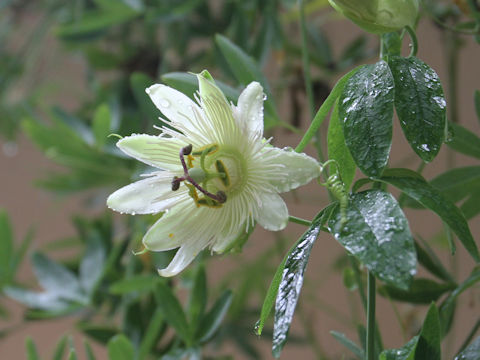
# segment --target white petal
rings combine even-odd
[[[243,226],[239,230],[235,231],[229,231],[229,234],[225,236],[219,235],[216,238],[216,240],[213,246],[212,245],[212,250],[217,253],[223,253],[238,239],[243,235],[246,234],[246,228],[247,227]]]
[[[241,93],[238,100],[237,110],[239,125],[244,130],[246,135],[258,138],[263,137],[264,122],[263,109],[264,97],[265,97],[262,86],[257,82],[252,82]]]
[[[184,269],[190,264],[200,251],[204,249],[208,244],[198,241],[192,244],[191,243],[182,245],[168,266],[164,269],[159,269],[158,272],[161,276],[168,277],[174,276],[180,272]]]
[[[192,199],[187,194],[184,202],[183,200],[169,211],[150,228],[143,238],[143,243],[147,249],[154,251],[163,251],[172,249],[184,244],[196,243],[200,239],[207,243],[215,234],[216,230],[212,225],[212,217],[208,212],[208,208],[197,208]]]
[[[130,156],[151,166],[166,170],[178,171],[182,169],[179,154],[180,149],[189,144],[174,138],[166,138],[158,136],[154,136],[142,134],[125,137],[118,141],[116,145],[125,153]]]
[[[137,214],[151,214],[161,212],[171,207],[181,199],[187,196],[186,191],[179,190],[176,192],[171,191],[171,177],[167,173],[165,177],[153,176],[136,182],[126,186],[116,191],[107,198],[107,205],[114,210],[122,213]]]
[[[199,114],[201,111],[197,104],[181,92],[163,84],[156,84],[146,89],[147,94],[149,95],[156,106],[170,121],[181,124],[186,128],[192,131],[195,131],[194,123],[196,122],[195,109]]]
[[[275,231],[281,230],[285,228],[288,222],[288,210],[286,205],[282,198],[278,194],[274,193],[263,193],[259,195],[259,200],[260,206],[257,214],[256,219],[261,226],[268,230]]]
[[[292,150],[276,148],[265,148],[265,155],[263,156],[264,166],[269,174],[270,183],[273,185],[278,192],[285,192],[296,188],[309,182],[313,179],[319,177],[321,173],[321,169],[319,163],[313,158],[303,153],[297,153]]]

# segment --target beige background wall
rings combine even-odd
[[[22,238],[30,226],[35,226],[34,249],[39,249],[49,241],[74,234],[69,218],[72,214],[85,211],[82,206],[82,196],[65,199],[59,199],[33,186],[32,181],[54,167],[22,135],[19,139],[17,153],[11,157],[0,151],[0,206],[6,208],[12,219],[17,240]],[[323,234],[315,245],[307,272],[306,283],[309,289],[302,294],[303,317],[311,321],[323,349],[334,359],[340,359],[340,348],[329,334],[330,330],[343,331],[356,340],[356,334],[344,323],[333,317],[331,307],[348,320],[355,316],[362,322],[364,318],[361,308],[356,301],[356,314],[350,314],[351,300],[357,298],[347,294],[339,274],[331,271],[331,264],[343,250],[330,236]],[[62,334],[73,334],[76,344],[80,349],[83,336],[72,328],[75,318],[66,318],[54,321],[20,324],[22,308],[10,301],[2,298],[2,303],[7,303],[14,316],[7,322],[0,320],[0,329],[10,326],[16,326],[14,333],[0,341],[0,359],[25,359],[24,340],[27,335],[31,335],[39,346],[42,355],[48,358],[53,350],[54,345]],[[480,88],[480,46],[466,38],[467,43],[460,56],[459,75],[460,122],[473,131],[480,133],[480,124],[474,115],[473,91]],[[53,41],[45,47],[43,77],[48,78],[64,87],[65,99],[54,99],[69,108],[74,108],[76,96],[83,91],[68,84],[62,84],[62,76],[76,74],[79,80],[83,78],[83,68],[80,59],[65,56]],[[445,84],[446,75],[441,36],[436,28],[424,21],[420,25],[418,36],[420,43],[419,57],[436,69]],[[284,197],[289,201],[290,214],[311,219],[319,208],[318,202],[325,206],[327,200],[325,190],[311,183],[293,195],[289,194]],[[276,238],[258,227],[241,255],[224,257],[214,260],[210,278],[219,280],[222,268],[226,269],[272,245]],[[461,297],[453,349],[457,348],[480,314],[480,295],[478,289],[468,295]],[[399,346],[404,342],[391,305],[384,298],[378,298],[378,317],[387,347]],[[424,212],[409,211],[407,215],[414,233],[429,236],[441,231],[441,223],[436,217]],[[348,22],[330,24],[326,29],[337,51],[358,34],[358,30]],[[401,134],[398,123],[394,130],[395,138],[391,162],[392,166],[406,166],[403,162],[411,153]],[[399,304],[398,309],[403,315],[411,317],[412,331],[422,321],[426,308]],[[311,349],[287,345],[283,355],[283,359],[315,359]],[[457,259],[459,266],[459,279],[465,278],[474,264],[459,245]],[[445,146],[436,161],[427,167],[425,174],[428,179],[445,169],[446,151]],[[276,145],[295,146],[299,137],[279,129],[275,134]],[[286,231],[292,240],[305,229],[298,225],[289,225]],[[480,231],[479,216],[471,221],[472,231],[478,242]],[[32,282],[31,270],[28,264],[22,268],[21,279]],[[475,161],[457,155],[458,164],[479,164]],[[263,343],[265,359],[271,358],[268,341],[257,340]],[[297,312],[294,323],[294,329],[300,329],[299,315]],[[441,257],[448,263],[452,261],[445,250]],[[98,349],[99,359],[104,359],[105,353]],[[408,166],[416,167],[417,159]],[[81,349],[80,360],[84,356]],[[237,359],[243,358],[234,354]]]

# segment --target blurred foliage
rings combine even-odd
[[[294,0],[242,0],[216,1],[194,0],[77,0],[66,2],[58,0],[5,0],[0,5],[0,136],[8,143],[15,142],[20,130],[50,159],[63,169],[43,174],[37,184],[59,195],[87,190],[93,204],[104,204],[106,194],[138,177],[147,170],[145,166],[128,158],[115,147],[116,138],[136,133],[156,133],[155,127],[163,126],[160,114],[145,94],[145,88],[156,82],[163,82],[193,97],[197,88],[195,77],[190,73],[209,68],[219,79],[218,84],[229,100],[236,101],[241,88],[253,80],[261,82],[268,96],[265,106],[265,126],[268,131],[280,126],[296,131],[308,111],[305,105],[305,84],[299,38],[299,8]],[[278,239],[276,246],[259,253],[251,260],[242,259],[213,286],[207,279],[208,262],[203,255],[176,280],[160,278],[155,271],[171,261],[173,252],[131,254],[141,248],[141,237],[158,216],[122,217],[115,222],[110,212],[87,218],[79,216],[72,219],[77,234],[67,239],[50,239],[48,246],[31,253],[31,263],[39,288],[18,280],[17,272],[31,241],[31,231],[20,242],[15,242],[10,219],[4,210],[0,211],[0,288],[2,294],[26,305],[25,321],[48,319],[74,314],[77,328],[91,340],[106,347],[109,359],[229,359],[220,346],[228,342],[248,358],[257,359],[262,357],[253,328],[261,313],[263,339],[269,341],[275,330],[265,322],[275,301],[279,285],[281,294],[290,294],[295,309],[300,291],[281,280],[282,273],[291,274],[300,288],[311,247],[320,230],[331,232],[342,223],[335,202],[325,212],[335,214],[326,230],[322,211],[300,240],[308,239],[308,245],[297,243],[288,251],[286,243],[294,243],[293,239]],[[437,280],[415,277],[408,289],[385,284],[378,293],[392,300],[426,305],[438,300],[438,307],[432,305],[419,335],[400,349],[409,356],[427,346],[422,339],[436,347],[441,325],[443,337],[450,330],[458,296],[480,280],[477,267],[467,279],[457,279],[442,264],[427,242],[415,240],[418,263]],[[364,35],[357,37],[337,53],[325,29],[328,22],[337,20],[326,0],[306,1],[308,52],[310,58],[315,109],[329,96],[332,79],[377,56],[379,46]],[[457,203],[468,220],[480,212],[479,167],[452,169],[427,183],[424,179],[404,177],[404,181],[417,181],[417,193],[404,185],[399,206],[438,209],[438,205],[419,201],[420,195],[444,193],[450,207]],[[433,19],[442,30],[479,38],[480,14],[477,3],[468,0],[460,2],[424,0],[423,14]],[[345,287],[365,301],[365,268],[348,252],[331,266],[343,275]],[[480,158],[479,136],[456,123],[450,123],[452,140],[446,143],[451,149],[474,158]],[[326,352],[317,344],[311,320],[303,316],[303,333],[289,333],[289,343],[309,344],[320,359]],[[337,331],[331,334],[359,359],[365,354],[365,328],[358,325],[358,344]],[[54,79],[44,75],[44,63],[62,64],[64,60],[73,63],[74,70],[66,78]],[[77,350],[68,338],[62,337],[50,359],[77,359]],[[392,179],[359,179],[352,190],[373,182],[376,196],[387,196],[381,188]],[[26,348],[28,360],[40,359],[34,341],[27,338]],[[59,106],[67,88],[77,98],[73,106]],[[285,98],[291,110],[290,115],[280,114],[277,105]],[[383,350],[378,336],[376,353],[389,359],[394,350]],[[334,317],[342,318],[313,299],[310,303]],[[97,359],[87,340],[84,345],[88,360]],[[290,325],[292,311],[282,334],[285,338],[276,344],[281,350]],[[450,221],[446,205],[439,210],[444,221]],[[0,317],[8,317],[8,309],[0,302]],[[477,91],[474,98],[480,120],[480,96]],[[267,312],[259,306],[266,293]],[[336,152],[348,152],[343,140],[340,147]],[[66,249],[71,250],[67,257],[57,255]],[[268,284],[280,262],[270,290]],[[391,204],[395,211],[400,208],[392,197]],[[48,48],[52,40],[62,48]],[[338,117],[339,105],[334,101],[334,113]],[[299,252],[305,262],[296,263]],[[0,332],[0,336],[7,336],[10,329]]]

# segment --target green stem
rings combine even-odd
[[[313,90],[311,77],[310,70],[310,62],[308,49],[307,42],[307,32],[306,25],[304,4],[303,0],[299,0],[298,3],[299,7],[300,19],[301,41],[302,51],[302,57],[303,73],[307,98],[309,109],[310,114],[310,118],[313,121],[315,114],[315,107]],[[321,144],[321,138],[318,130],[315,134],[315,145],[320,162],[323,162],[325,158],[323,152]]]
[[[289,219],[288,219],[290,222],[306,226],[311,226],[311,221],[310,221],[293,216],[289,216]]]
[[[296,152],[302,152],[311,140],[315,135],[325,119],[336,100],[339,96],[343,89],[345,84],[361,67],[357,67],[346,74],[338,81],[332,90],[327,98],[320,107],[312,121],[312,123],[295,149]]]
[[[410,26],[406,26],[405,28],[409,35],[412,43],[411,44],[411,51],[409,57],[416,56],[418,49],[418,42],[415,31]]]
[[[368,279],[367,288],[368,286],[367,294],[368,292],[367,301],[367,333],[366,356],[366,360],[375,360],[375,351],[374,347],[375,343],[375,312],[376,298],[375,277],[368,271]]]

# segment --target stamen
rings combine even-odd
[[[189,145],[180,149],[179,155],[180,159],[184,172],[184,176],[180,178],[175,176],[172,181],[172,191],[175,191],[179,189],[180,183],[182,181],[187,180],[197,189],[205,195],[217,202],[221,204],[226,202],[227,198],[225,192],[219,191],[215,194],[212,193],[203,188],[190,176],[188,167],[183,156],[191,154],[193,147],[191,143]]]

